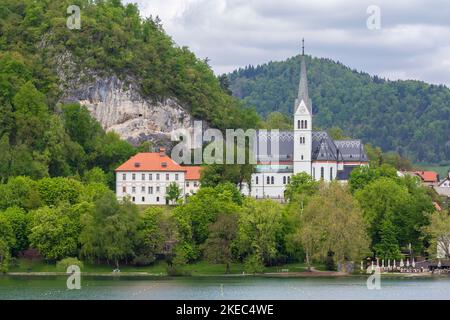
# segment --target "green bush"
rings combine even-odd
[[[77,266],[81,269],[84,267],[83,262],[74,257],[68,257],[58,261],[56,266],[58,271],[61,271],[66,272],[67,268],[72,265],[76,265]]]
[[[244,269],[246,273],[254,273],[252,274],[259,273],[263,273],[264,271],[264,265],[263,265],[261,257],[257,254],[253,254],[246,259],[244,265]]]

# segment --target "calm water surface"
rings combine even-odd
[[[142,299],[161,300],[170,299],[180,300],[191,299],[209,300],[222,299],[266,299],[270,300],[283,299],[450,299],[450,278],[381,278],[381,290],[368,290],[366,286],[366,277],[325,278],[277,278],[255,277],[216,277],[162,278],[98,277],[82,277],[81,284],[81,290],[66,290],[66,277],[60,276],[50,277],[18,276],[0,276],[0,299]]]

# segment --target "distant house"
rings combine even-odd
[[[447,177],[438,184],[438,187],[446,188],[450,188],[450,172],[449,170]]]
[[[410,172],[414,175],[418,176],[421,180],[423,184],[430,186],[436,186],[439,182],[439,174],[433,171],[413,171],[415,172]]]
[[[439,183],[437,186],[433,187],[434,189],[439,195],[444,196],[450,198],[450,172],[449,172],[446,178],[440,182]]]
[[[116,169],[116,195],[119,200],[129,197],[132,202],[142,205],[164,205],[169,203],[166,197],[166,190],[171,183],[176,183],[181,191],[181,198],[196,193],[200,186],[200,167],[196,166],[181,166],[165,154],[165,149],[161,148],[159,152],[140,153],[132,157]]]

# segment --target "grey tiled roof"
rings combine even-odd
[[[362,142],[359,140],[339,140],[333,141],[326,131],[312,131],[312,160],[333,161],[368,161]],[[294,135],[293,131],[289,131],[269,132],[265,130],[260,130],[256,132],[257,138],[255,141],[254,152],[257,156],[257,161],[268,161],[275,159],[282,161],[293,161],[293,151]],[[271,150],[271,143],[272,139],[277,139],[279,143],[279,150]],[[265,147],[267,147],[267,152],[264,152]]]

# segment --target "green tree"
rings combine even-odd
[[[353,193],[363,188],[368,185],[372,182],[378,179],[383,177],[388,178],[395,180],[398,178],[396,169],[394,167],[387,165],[383,165],[381,166],[361,166],[354,169],[351,174],[349,179],[349,183],[350,189]]]
[[[136,256],[134,259],[134,264],[141,265],[148,265],[154,262],[159,254],[165,254],[164,249],[168,247],[168,242],[172,241],[176,241],[176,226],[172,223],[169,222],[169,218],[162,208],[150,207],[140,214],[137,229],[134,246],[134,251]],[[169,254],[173,252],[168,252]]]
[[[426,214],[432,205],[430,199],[425,196],[421,198],[424,204],[417,203],[414,195],[409,192],[408,188],[397,179],[392,179],[383,177],[374,181],[362,189],[357,191],[355,195],[364,211],[364,218],[368,226],[368,230],[372,240],[372,248],[381,241],[381,228],[385,219],[389,218],[396,228],[396,236],[398,243],[401,247],[407,247],[410,243],[415,250],[420,252],[423,247],[420,230],[427,222]]]
[[[45,178],[37,181],[37,187],[40,197],[45,205],[52,206],[58,205],[58,203],[65,202],[72,204],[78,203],[82,189],[82,184],[78,181],[68,178],[56,177],[58,178]]]
[[[187,203],[182,206],[176,207],[173,212],[174,218],[176,219],[180,235],[180,241],[188,254],[187,259],[190,261],[198,258],[200,253],[199,246],[205,242],[209,235],[209,224],[216,220],[218,214],[231,213],[235,213],[239,211],[239,207],[234,201],[234,192],[226,188],[219,186],[215,188],[203,187],[194,195],[189,197]]]
[[[396,229],[394,225],[389,218],[385,218],[382,223],[380,230],[380,242],[375,245],[374,248],[377,257],[379,257],[385,260],[391,259],[391,260],[395,259],[399,260],[401,257],[401,253],[396,235]]]
[[[179,199],[181,195],[181,190],[177,183],[173,182],[171,183],[170,183],[166,190],[166,199],[172,202],[172,204],[176,203]]]
[[[253,266],[255,261],[259,261],[264,264],[267,265],[274,261],[279,254],[277,241],[280,237],[282,229],[282,218],[280,205],[276,202],[269,200],[264,200],[258,201],[250,198],[245,200],[239,219],[238,230],[238,238],[237,242],[238,250],[241,256],[251,260]]]
[[[95,183],[106,185],[108,184],[108,180],[107,176],[104,171],[100,168],[99,167],[95,167],[90,170],[84,172],[83,181],[88,184]]]
[[[346,188],[335,182],[327,185],[323,183],[318,193],[311,198],[300,218],[301,222],[299,232],[300,240],[305,250],[307,264],[311,265],[313,259],[317,259],[321,261],[325,261],[331,252],[336,263],[340,263],[344,266],[346,261],[354,261],[361,258],[366,254],[369,242],[361,209],[357,202]]]
[[[313,195],[318,190],[319,184],[317,181],[315,181],[309,174],[302,172],[292,176],[289,184],[287,184],[285,191],[285,198],[291,201],[296,200],[301,201],[305,201],[309,197]]]
[[[209,226],[209,236],[203,246],[203,254],[208,261],[212,263],[224,263],[226,266],[226,273],[230,273],[230,269],[233,258],[232,249],[233,243],[237,236],[238,218],[237,214],[219,214],[216,221]]]
[[[31,212],[30,228],[29,239],[31,247],[38,249],[42,256],[47,259],[53,261],[72,256],[77,255],[78,251],[78,239],[80,232],[80,228],[79,217],[73,214],[67,206],[54,208],[44,207]]]
[[[12,254],[16,256],[20,252],[28,248],[28,243],[27,226],[28,220],[26,214],[24,210],[18,207],[11,207],[0,213],[0,216],[4,217],[4,221],[6,221],[10,225],[15,238],[13,242],[9,244]]]
[[[430,216],[430,223],[428,226],[424,226],[423,229],[425,235],[429,236],[430,240],[428,249],[428,253],[433,257],[439,256],[448,259],[450,256],[450,215],[445,211],[435,211]]]
[[[135,236],[138,223],[138,211],[135,205],[127,201],[122,204],[119,204],[114,193],[110,191],[104,194],[95,200],[93,210],[86,210],[81,216],[81,232],[80,236],[81,250],[81,255],[91,260],[97,259],[98,263],[105,259],[107,263],[112,262],[119,268],[119,261],[130,258],[134,256],[133,245],[133,240]]]
[[[22,208],[26,210],[35,209],[41,205],[41,201],[39,193],[37,189],[37,183],[33,180],[27,177],[18,176],[16,177],[12,177],[9,179],[7,184],[0,185],[0,209],[5,209],[16,206]]]

